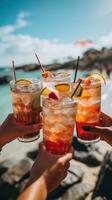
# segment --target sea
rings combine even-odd
[[[1,85],[0,86],[0,123],[2,123],[4,121],[8,114],[12,112],[11,96],[10,91],[10,85],[8,84],[3,84]],[[39,71],[34,71],[26,72],[22,70],[17,70],[16,73],[16,75],[18,79],[21,78],[40,78],[41,76],[41,72]],[[4,75],[8,75],[13,77],[13,75],[12,68],[6,67],[2,68],[0,68],[0,77]],[[87,76],[85,75],[89,72],[84,72],[78,71],[77,77],[78,75],[78,77]],[[71,79],[73,79],[74,73],[71,72]]]

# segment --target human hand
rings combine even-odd
[[[105,114],[106,113],[101,113],[100,120],[100,126],[83,126],[83,129],[86,131],[90,131],[94,133],[96,133],[100,136],[101,140],[103,140],[107,142],[108,144],[112,145],[112,118]]]
[[[54,165],[45,171],[43,175],[44,179],[45,179],[46,187],[48,193],[54,190],[67,175],[68,169],[70,165],[70,161],[72,158],[72,153],[67,153],[67,154],[58,159]]]
[[[33,132],[40,131],[38,130],[42,128],[42,124],[27,125],[26,127],[25,125],[19,126],[17,125],[13,114],[12,113],[8,115],[8,116],[0,127],[0,148],[6,144],[20,136],[22,136],[26,134],[31,134]]]
[[[72,158],[72,152],[68,153],[67,154],[62,156],[54,155],[53,155],[48,152],[43,144],[41,144],[39,150],[39,154],[36,161],[35,162],[32,168],[29,181],[27,185],[28,186],[35,182],[37,179],[44,180],[46,186],[47,192],[50,192],[56,188],[62,180],[66,177],[68,168],[69,168],[70,162],[70,161]]]

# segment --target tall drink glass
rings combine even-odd
[[[91,132],[85,131],[81,128],[84,126],[88,125],[90,126],[99,125],[99,121],[101,105],[101,84],[100,82],[95,80],[94,82],[89,85],[87,85],[84,83],[82,84],[83,90],[82,94],[79,100],[77,107],[76,121],[77,135],[79,140],[84,143],[88,143],[95,142],[99,141],[100,137],[96,134]]]
[[[45,99],[44,103],[43,104],[43,129],[44,143],[46,146],[47,150],[53,154],[57,154],[59,155],[64,154],[68,152],[71,146],[74,129],[75,118],[76,112],[76,103],[72,100],[69,98],[63,98],[65,99],[57,100]]]
[[[41,84],[40,80],[34,79],[29,79],[31,80],[31,84],[28,84],[23,80],[22,84],[18,84],[14,81],[11,81],[10,84],[12,100],[13,109],[14,115],[17,125],[21,126],[22,125],[30,125],[38,123],[40,119],[40,96]],[[35,132],[30,134],[24,135],[18,138],[20,142],[30,142],[35,140],[39,138],[39,132]]]

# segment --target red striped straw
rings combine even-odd
[[[35,52],[35,55],[37,59],[39,64],[42,71],[45,72],[44,68],[39,59],[39,58]]]
[[[16,83],[16,71],[15,64],[14,60],[12,60],[13,72],[13,77]]]

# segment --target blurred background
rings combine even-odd
[[[45,69],[52,70],[69,70],[73,77],[73,70],[76,65],[76,60],[79,55],[81,57],[79,66],[78,77],[84,77],[93,72],[98,72],[102,73],[106,80],[106,86],[103,86],[102,95],[102,110],[111,116],[112,104],[111,100],[112,98],[112,85],[111,81],[112,75],[111,76],[112,68],[112,0],[77,0],[79,1],[71,0],[18,0],[0,0],[0,98],[0,122],[1,124],[12,110],[9,82],[13,77],[11,62],[14,60],[16,64],[16,72],[17,78],[28,77],[28,78],[33,77],[37,78],[41,76],[41,72],[40,70],[34,54],[37,53],[42,63],[45,67]],[[110,146],[103,142],[99,142],[99,144],[93,145],[92,148],[98,153],[96,149],[102,154],[102,158],[98,158],[99,155],[93,156],[91,160],[97,158],[98,162],[95,166],[89,167],[84,164],[86,162],[80,163],[81,159],[75,161],[74,167],[79,165],[82,169],[82,172],[76,172],[78,178],[80,173],[84,174],[86,171],[87,183],[83,181],[86,186],[93,180],[93,186],[86,191],[79,199],[91,199],[91,192],[95,186],[99,171],[105,154],[110,148]],[[13,161],[18,158],[19,162],[22,159],[26,159],[26,155],[29,151],[33,151],[38,147],[37,142],[23,144],[15,140],[9,144],[4,148],[0,157],[1,165],[7,165],[6,169],[14,165]],[[78,197],[74,197],[68,193],[64,197],[50,195],[49,199],[63,198],[61,199],[71,199],[78,200]],[[0,188],[3,188],[3,178],[1,178]],[[1,196],[3,200],[10,199],[9,197]],[[66,182],[69,186],[69,180],[73,181],[70,177]],[[112,199],[111,194],[109,199]],[[16,199],[15,196],[11,199]],[[28,160],[24,161],[25,162],[29,162]]]

